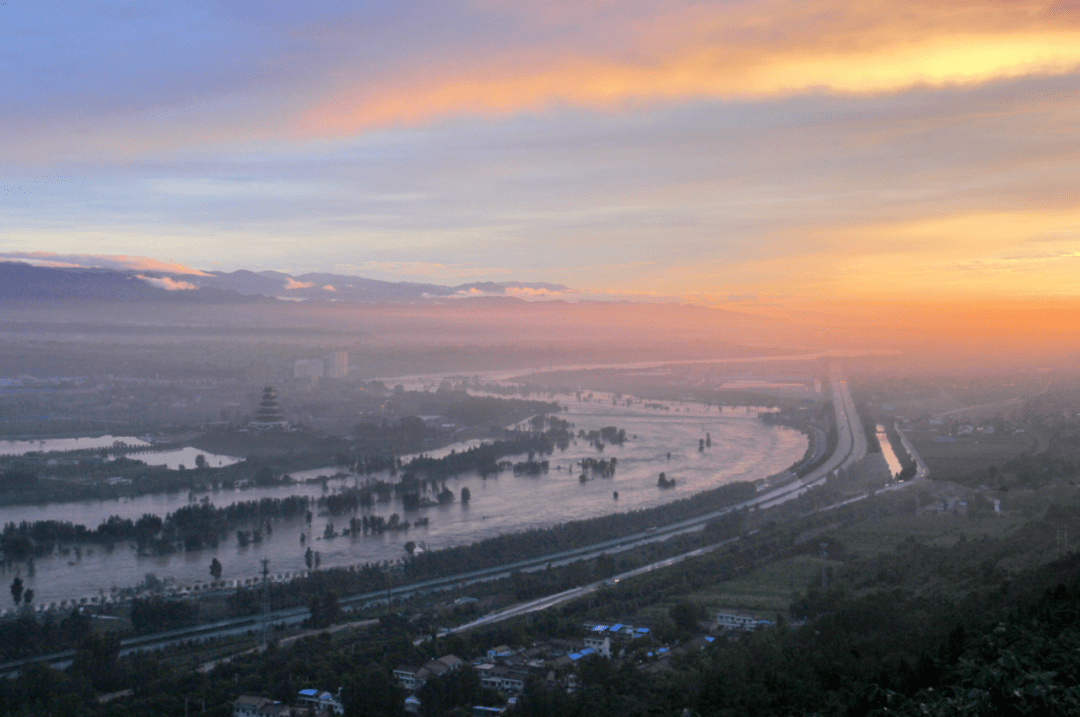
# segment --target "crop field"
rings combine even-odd
[[[1006,461],[1015,458],[1025,451],[1030,451],[1034,446],[1034,440],[1025,434],[998,436],[960,436],[955,443],[938,443],[913,431],[910,436],[915,447],[925,461],[935,479],[963,481],[984,475],[991,465],[1000,465]]]
[[[922,544],[949,548],[961,539],[978,539],[984,536],[993,538],[1002,536],[1021,519],[1014,519],[1008,515],[980,517],[973,517],[947,512],[915,515],[894,515],[871,521],[863,521],[838,531],[834,534],[844,545],[849,556],[853,555],[864,558],[894,551],[898,544],[910,537]]]
[[[777,613],[786,615],[795,592],[804,593],[808,584],[813,580],[821,580],[821,558],[814,556],[803,555],[779,561],[757,568],[734,580],[719,583],[685,595],[686,599],[703,606],[712,619],[718,608],[738,609],[758,614],[761,618],[773,620]],[[655,616],[666,615],[672,604],[655,605],[648,611]],[[830,560],[828,565],[837,566],[840,562]]]

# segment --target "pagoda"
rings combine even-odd
[[[259,430],[287,430],[290,426],[286,420],[277,399],[274,387],[265,386],[262,399],[253,419],[249,424],[250,427]]]

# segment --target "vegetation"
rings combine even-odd
[[[110,545],[123,541],[135,542],[140,550],[159,554],[180,550],[196,550],[216,545],[229,529],[239,524],[254,523],[260,527],[271,519],[293,517],[307,513],[310,500],[305,496],[292,496],[285,498],[264,498],[257,501],[241,501],[219,509],[209,503],[184,506],[162,518],[148,513],[135,521],[112,516],[93,529],[65,521],[49,520],[6,524],[0,537],[0,548],[9,559],[20,560],[51,552],[57,545],[95,543]]]
[[[607,714],[790,715],[1073,715],[1080,707],[1076,686],[1080,671],[1080,555],[1073,553],[1010,574],[999,566],[1016,556],[1026,565],[1053,537],[1054,525],[1080,526],[1080,508],[1057,508],[991,537],[940,544],[900,538],[899,531],[918,518],[911,497],[895,494],[782,523],[767,522],[752,513],[737,513],[711,528],[713,539],[742,534],[742,540],[675,566],[627,580],[564,607],[471,633],[414,645],[412,637],[434,630],[430,615],[388,615],[364,632],[307,638],[289,646],[237,657],[203,673],[160,656],[119,659],[114,639],[90,638],[86,618],[69,616],[63,644],[77,650],[74,664],[63,673],[36,666],[0,686],[0,713],[33,712],[72,715],[184,714],[184,695],[207,701],[208,713],[226,715],[238,694],[261,694],[289,702],[304,687],[342,688],[347,714],[402,715],[404,695],[389,673],[399,664],[417,664],[447,651],[470,658],[497,644],[525,645],[536,639],[580,636],[584,619],[652,614],[655,639],[668,646],[694,633],[702,612],[701,588],[713,584],[730,585],[777,561],[814,554],[823,539],[830,544],[829,590],[821,590],[819,573],[811,571],[786,612],[808,621],[801,628],[782,612],[776,627],[676,656],[667,670],[643,653],[659,643],[647,641],[615,662],[587,657],[572,668],[579,687],[571,694],[531,681],[518,703],[519,714],[534,716]],[[469,669],[429,681],[420,695],[426,714],[447,715],[476,704],[502,704],[498,696],[483,690]],[[592,562],[512,577],[486,589],[510,591],[516,601],[619,568],[622,557],[605,556]],[[868,557],[857,557],[839,536],[894,520],[893,547]],[[317,573],[308,602],[314,626],[330,624],[339,614],[333,586]],[[1003,518],[930,516],[925,529],[913,535],[932,537],[948,520],[977,534]],[[100,705],[94,697],[99,691],[132,688],[135,694]],[[6,633],[1,643],[13,655],[22,638]],[[45,626],[27,618],[21,625]]]

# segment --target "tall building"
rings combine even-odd
[[[336,351],[331,353],[327,357],[327,376],[332,379],[343,378],[347,377],[348,371],[348,351]]]
[[[271,386],[266,386],[259,406],[253,419],[248,426],[257,430],[285,430],[290,427],[284,416],[276,397],[276,390]]]

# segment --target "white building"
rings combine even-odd
[[[233,702],[233,717],[254,717],[260,712],[262,707],[274,704],[274,701],[264,697],[248,695],[242,695]]]
[[[329,354],[326,358],[327,377],[333,379],[343,378],[347,377],[348,371],[348,351],[336,351]]]
[[[242,695],[233,702],[233,717],[305,717],[311,713],[308,709],[294,707],[263,697],[246,695]]]
[[[429,677],[438,676],[457,669],[465,663],[462,659],[454,655],[450,654],[429,662],[421,667],[402,665],[393,671],[393,675],[404,688],[411,691],[417,691]]]
[[[500,666],[485,664],[476,667],[476,671],[479,673],[482,687],[488,689],[506,692],[518,693],[522,692],[529,674],[527,671]]]
[[[298,701],[301,706],[307,707],[312,709],[316,712],[324,714],[344,715],[344,706],[339,697],[327,691],[320,691],[316,689],[305,689],[298,692]]]
[[[588,636],[584,638],[584,644],[586,648],[592,648],[599,654],[607,658],[611,658],[611,641],[609,636],[605,635],[603,636]]]
[[[757,618],[752,614],[735,610],[725,610],[718,611],[717,618],[717,623],[720,628],[727,629],[733,629],[754,630],[758,622]]]

